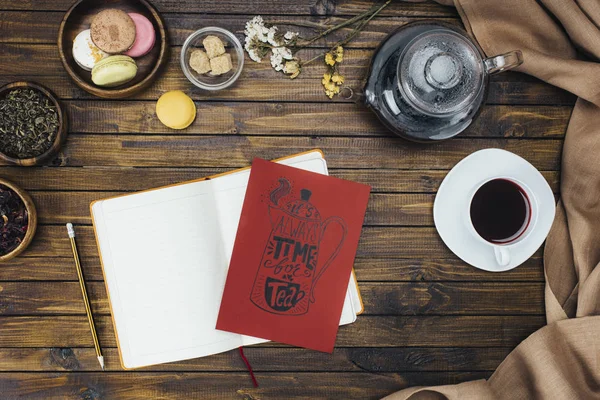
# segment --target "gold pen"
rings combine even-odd
[[[66,225],[72,249],[80,285],[83,297],[87,315],[93,339],[94,345],[98,360],[103,371],[105,370],[104,359],[102,355],[95,327],[92,313],[86,289],[77,249],[75,239],[75,232],[72,223],[67,223]]]

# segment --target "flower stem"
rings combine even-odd
[[[391,0],[387,0],[387,1],[384,5],[380,7],[374,6],[369,10],[350,19],[344,22],[334,26],[322,32],[318,35],[304,43],[303,46],[306,47],[311,44],[332,32],[353,24],[358,21],[370,16],[369,21],[372,17],[372,13],[379,13],[383,8],[389,4]]]
[[[274,20],[276,21],[269,21],[269,24],[276,25],[281,25],[298,26],[324,30],[330,27],[329,26],[323,24],[306,21],[303,22],[299,21],[280,21]]]
[[[391,2],[391,0],[387,0],[385,3],[377,8],[373,8],[367,12],[351,19],[345,22],[353,21],[351,23],[357,22],[361,18],[366,18],[359,22],[359,23],[347,37],[333,46],[332,49],[338,46],[342,46],[346,44],[352,40],[365,26]],[[320,58],[324,57],[324,53],[314,57],[305,62],[302,63],[303,66],[307,65]],[[328,30],[331,32],[335,29],[338,29],[345,24],[341,24]],[[309,42],[314,42],[318,38],[314,38]]]
[[[305,62],[302,62],[302,66],[303,66],[307,65],[320,58],[324,57],[324,54],[319,54],[321,55],[318,55]]]
[[[365,26],[391,2],[391,0],[388,0],[367,18],[360,22],[358,26],[344,39],[333,46],[333,48],[346,45],[349,42],[359,33],[362,31]]]

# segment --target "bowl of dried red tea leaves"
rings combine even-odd
[[[15,257],[23,251],[30,243],[35,233],[37,222],[37,216],[33,202],[26,192],[6,180],[0,179],[0,262],[8,260]]]
[[[5,86],[0,89],[0,157],[10,163],[25,166],[37,165],[45,161],[56,153],[66,136],[66,115],[52,93],[47,89],[37,84],[30,82],[17,82]]]

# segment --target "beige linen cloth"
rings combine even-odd
[[[561,196],[556,217],[545,247],[544,262],[546,280],[545,297],[547,325],[523,341],[501,364],[489,379],[437,387],[418,387],[406,389],[388,396],[387,400],[420,399],[600,399],[600,70],[600,0],[454,0],[455,4],[468,31],[477,40],[488,55],[496,55],[515,49],[523,50],[525,63],[517,69],[573,93],[579,98],[573,111],[565,139],[562,157]],[[450,6],[453,0],[437,0]]]

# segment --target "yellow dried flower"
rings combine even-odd
[[[336,53],[335,63],[336,62],[342,62],[343,60],[344,50],[342,46],[338,46],[335,51]]]
[[[337,87],[337,85],[333,82],[328,82],[328,83],[324,85],[325,89],[327,90],[334,91]]]
[[[326,95],[331,99],[336,95],[340,93],[340,87],[344,81],[344,77],[335,70],[335,68],[329,67],[328,72],[324,73],[322,80],[322,84]]]
[[[329,52],[325,54],[325,62],[327,65],[334,66],[336,61],[335,61],[334,57],[332,53]]]
[[[344,83],[344,77],[337,72],[335,72],[332,77],[331,80],[336,83],[336,84],[341,85]]]
[[[325,90],[325,94],[331,99],[332,99],[334,95],[338,94],[340,91],[340,87],[335,84],[336,83],[330,82],[329,84],[325,85],[324,86]]]
[[[299,75],[301,71],[301,67],[298,61],[296,60],[286,61],[284,68],[284,72],[289,75],[290,75],[290,79],[294,79],[295,78]]]

